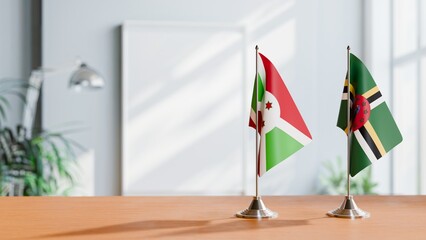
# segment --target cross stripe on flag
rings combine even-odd
[[[370,73],[363,63],[354,55],[350,53],[350,122],[347,121],[348,87],[348,73],[346,76],[338,118],[337,126],[346,132],[346,134],[350,134],[349,129],[353,132],[351,136],[350,155],[350,171],[351,177],[355,175],[373,162],[379,159],[402,141],[402,136],[380,91]]]
[[[249,125],[256,129],[256,110],[257,112],[257,124],[258,122],[257,132],[260,136],[259,153],[257,167],[259,176],[261,176],[266,172],[293,154],[311,141],[312,137],[289,92],[277,70],[267,57],[259,53],[258,70],[258,74],[255,79]],[[256,80],[258,88],[256,92]]]

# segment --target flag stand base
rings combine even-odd
[[[246,209],[237,213],[235,217],[244,218],[254,218],[258,219],[267,218],[275,218],[279,215],[277,213],[272,211],[267,208],[261,199],[260,195],[259,197],[253,197],[253,199],[249,207]]]
[[[341,206],[338,208],[334,210],[327,212],[327,215],[332,217],[347,218],[355,219],[356,218],[366,218],[371,217],[369,213],[364,211],[357,206],[354,200],[352,195],[348,195],[350,196],[345,196],[345,198]]]

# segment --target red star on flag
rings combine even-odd
[[[272,108],[272,103],[268,101],[266,104],[266,109],[268,109],[268,110]]]

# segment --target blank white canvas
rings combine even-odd
[[[244,49],[244,31],[239,27],[215,25],[183,23],[179,24],[148,22],[126,22],[122,28],[122,188],[123,195],[213,195],[241,194],[243,190],[243,138],[244,130],[247,126],[249,109],[242,109],[249,104],[242,102],[246,97],[244,93],[245,62]]]

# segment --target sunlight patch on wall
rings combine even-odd
[[[270,22],[284,14],[286,14],[294,5],[294,0],[289,0],[285,1],[265,2],[264,4],[260,4],[258,8],[252,13],[248,16],[239,22],[247,27],[247,31],[253,31],[254,29],[258,29],[268,25]]]
[[[216,56],[225,51],[234,51],[235,48],[240,48],[237,46],[241,45],[242,37],[241,33],[229,32],[224,32],[222,33],[216,33],[203,43],[187,53],[188,55],[182,61],[177,64],[172,73],[172,78],[179,78],[184,77],[193,72],[197,69],[205,65],[212,57]]]
[[[402,143],[393,150],[394,154],[394,165],[395,183],[394,190],[395,194],[417,194],[417,171],[412,170],[417,168],[417,142],[418,132],[417,125],[413,119],[418,119],[417,104],[419,104],[417,96],[417,85],[416,81],[417,77],[417,67],[415,63],[411,63],[395,68],[394,93],[394,98],[393,102],[394,108],[393,114],[404,139]]]
[[[293,60],[295,52],[296,46],[296,19],[291,19],[270,31],[265,35],[259,37],[259,41],[267,53],[269,59],[273,60],[274,63],[278,70],[280,70],[280,67],[285,65]],[[275,47],[271,50],[269,46],[280,46],[279,48]]]

